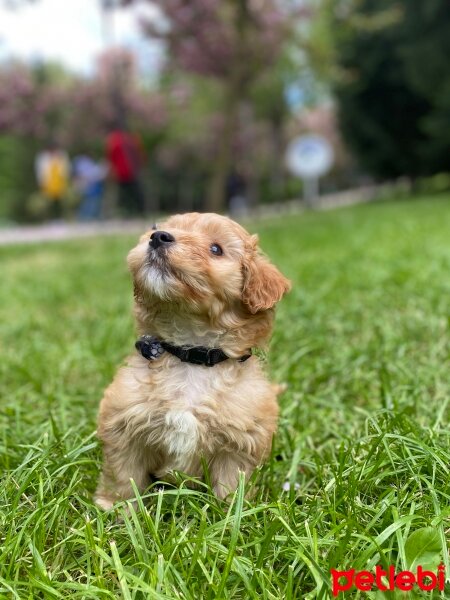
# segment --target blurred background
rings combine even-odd
[[[313,133],[329,152],[329,163],[318,183],[321,194],[400,180],[406,190],[440,191],[450,188],[450,7],[440,0],[75,0],[0,0],[0,222],[3,227],[20,222],[77,221],[138,217],[151,213],[202,210],[244,212],[253,207],[305,197],[307,181],[287,166],[286,153],[292,141]]]

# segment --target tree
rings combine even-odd
[[[166,127],[168,116],[164,99],[158,91],[145,89],[140,85],[134,55],[125,49],[113,48],[102,53],[97,60],[97,67],[93,78],[85,79],[77,79],[71,89],[70,100],[72,110],[65,123],[65,130],[61,132],[68,147],[74,150],[85,150],[94,144],[103,147],[105,134],[120,118],[126,118],[127,124],[132,130],[139,130],[144,136],[148,134],[157,135]]]
[[[222,125],[215,149],[207,209],[220,212],[224,204],[225,182],[232,163],[233,139],[240,126],[240,107],[248,100],[253,84],[277,59],[291,25],[291,15],[279,0],[156,0],[151,3],[159,7],[164,17],[164,22],[147,22],[144,27],[148,35],[165,39],[171,67],[177,69],[198,74],[216,81],[220,87]],[[128,5],[133,0],[125,0]]]
[[[406,174],[413,178],[450,169],[450,155],[448,148],[450,117],[450,72],[447,67],[450,53],[450,12],[447,6],[439,0],[358,0],[334,0],[327,5],[331,8],[336,57],[337,75],[335,90],[343,134],[363,166],[378,177],[395,177]]]
[[[115,106],[111,102],[111,83],[117,75],[116,65],[119,60],[124,84],[121,96],[121,101],[128,115],[131,127],[140,131],[146,141],[150,142],[165,130],[168,118],[165,101],[158,92],[141,88],[136,75],[133,56],[125,51],[112,50],[100,57],[97,70],[92,78],[85,78],[68,73],[61,66],[53,64],[38,64],[31,66],[18,62],[14,62],[0,66],[0,175],[3,197],[2,206],[9,205],[5,212],[17,218],[24,218],[27,199],[35,191],[34,164],[36,153],[51,142],[56,142],[70,153],[103,153],[106,132],[116,118]]]
[[[255,83],[251,92],[252,103],[255,108],[255,117],[259,120],[267,123],[269,144],[269,162],[268,167],[270,184],[270,188],[275,198],[281,199],[285,185],[283,157],[286,146],[286,138],[285,125],[290,115],[290,110],[286,98],[286,91],[291,81],[298,81],[299,75],[299,68],[287,49],[283,49],[273,67],[264,72]]]
[[[102,144],[104,136],[117,116],[116,107],[111,101],[112,83],[118,75],[116,65],[120,62],[122,83],[121,102],[133,126],[143,131],[149,130],[158,131],[165,127],[167,120],[165,101],[158,92],[142,89],[135,72],[135,58],[125,50],[114,50],[106,52],[99,57],[97,69],[93,78],[84,78],[67,73],[59,65],[49,64],[30,66],[17,62],[10,63],[0,68],[0,133],[32,139],[38,144],[47,144],[49,140],[56,140],[70,151],[87,150],[94,145]]]

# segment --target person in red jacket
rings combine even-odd
[[[140,180],[140,174],[144,161],[144,154],[139,138],[122,128],[116,127],[109,134],[107,138],[107,158],[109,162],[111,173],[118,186],[118,204],[122,213],[127,216],[132,216],[134,215],[143,216],[145,211],[145,203],[143,191]]]

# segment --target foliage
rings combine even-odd
[[[34,161],[38,151],[55,142],[67,150],[72,156],[78,153],[90,153],[97,157],[103,157],[106,134],[118,119],[116,92],[120,83],[120,107],[122,114],[126,116],[130,127],[140,132],[149,148],[162,136],[167,124],[167,113],[165,100],[158,91],[143,88],[137,76],[133,55],[125,51],[112,49],[99,57],[98,66],[92,78],[86,78],[69,73],[60,66],[53,64],[37,64],[30,66],[17,62],[0,65],[0,182],[3,198],[0,216],[21,220],[34,218],[29,206],[31,197],[36,190],[34,171]]]
[[[407,538],[405,545],[405,556],[407,563],[408,569],[412,571],[416,571],[419,564],[423,569],[436,570],[442,559],[441,555],[442,541],[438,530],[432,527],[426,527],[415,531]]]
[[[286,12],[278,0],[226,0],[225,2],[218,0],[152,0],[152,4],[158,7],[165,20],[153,20],[144,22],[145,31],[149,36],[164,39],[168,46],[170,61],[180,70],[218,78],[224,80],[234,77],[238,68],[243,85],[245,80],[253,78],[277,58],[287,26]],[[132,0],[123,3],[131,4]]]
[[[28,198],[36,189],[36,184],[34,178],[34,164],[36,153],[39,148],[34,139],[21,136],[7,135],[0,135],[0,188],[1,192],[0,211],[0,221],[17,220],[22,220],[28,215],[26,205]]]
[[[448,152],[448,133],[450,86],[450,75],[446,65],[450,49],[450,14],[445,5],[438,0],[423,2],[416,0],[332,0],[327,2],[335,46],[336,70],[337,77],[335,87],[343,133],[363,166],[376,175],[383,177],[394,177],[406,174],[414,177],[450,170],[450,156]]]
[[[103,153],[104,137],[113,120],[126,115],[129,126],[139,132],[144,141],[149,159],[144,176],[154,204],[168,210],[196,208],[223,210],[226,181],[232,170],[238,170],[245,177],[250,201],[284,198],[292,182],[286,181],[282,158],[286,144],[286,125],[291,115],[286,99],[286,90],[292,81],[298,79],[298,62],[296,48],[309,13],[295,3],[286,3],[281,0],[194,0],[170,0],[151,4],[160,8],[161,17],[142,24],[146,35],[163,40],[167,50],[166,63],[152,89],[142,86],[132,56],[126,51],[112,48],[99,60],[93,77],[86,78],[65,73],[54,65],[25,66],[17,63],[0,66],[0,134],[34,140],[26,161],[14,167],[14,177],[25,174],[26,198],[21,184],[14,195],[14,216],[24,218],[23,207],[34,188],[31,155],[54,138],[72,154],[83,152],[99,155]]]
[[[245,125],[249,112],[253,113],[254,107],[251,102],[253,88],[263,74],[266,79],[266,90],[268,81],[275,85],[269,93],[280,101],[279,119],[285,116],[283,95],[279,93],[280,84],[273,75],[268,77],[289,42],[295,25],[305,15],[303,10],[293,8],[279,0],[192,0],[164,0],[151,3],[160,9],[163,18],[145,22],[144,30],[149,36],[164,39],[168,54],[168,68],[177,72],[193,73],[215,81],[220,88],[215,112],[221,117],[216,120],[216,136],[212,139],[210,155],[212,159],[211,179],[207,197],[209,210],[223,210],[225,198],[225,185],[228,175],[242,158],[242,153],[236,153],[236,147],[240,147],[239,133]],[[132,4],[134,0],[124,0],[124,4]]]
[[[179,489],[153,487],[143,496],[147,509],[99,513],[91,501],[100,467],[100,451],[95,436],[95,419],[101,392],[135,341],[130,309],[132,292],[123,257],[136,239],[122,236],[0,249],[2,268],[0,306],[2,327],[0,377],[2,383],[0,521],[0,594],[6,598],[179,598],[188,599],[245,598],[330,598],[330,568],[371,569],[377,564],[405,569],[424,551],[438,554],[450,573],[446,536],[449,528],[450,464],[448,352],[449,245],[450,205],[447,196],[377,204],[254,223],[264,249],[293,281],[293,291],[280,304],[268,363],[274,379],[290,384],[281,401],[281,421],[271,458],[252,483],[255,498],[245,501],[239,493],[229,508],[216,500],[207,488],[190,490],[181,476]],[[437,536],[423,535],[425,527],[432,527]],[[291,481],[290,492],[282,492],[283,482]]]
[[[137,78],[133,55],[126,51],[113,49],[100,56],[95,74],[92,78],[83,78],[70,74],[55,64],[39,64],[31,67],[20,63],[7,64],[0,68],[0,133],[30,138],[41,144],[48,144],[49,140],[55,140],[70,151],[88,150],[99,143],[118,116],[115,111],[114,94],[119,83],[122,107],[133,126],[143,130],[149,129],[155,131],[164,127],[166,122],[164,103],[161,97],[155,92],[142,89]]]
[[[158,91],[143,88],[139,81],[133,54],[125,50],[113,48],[99,56],[95,77],[84,81],[72,88],[70,100],[74,109],[67,124],[68,143],[72,146],[85,147],[94,140],[102,143],[107,131],[116,126],[118,121],[123,120],[124,124],[144,137],[157,137],[167,125],[167,115],[165,100]]]

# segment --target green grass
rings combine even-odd
[[[330,597],[330,568],[372,569],[376,564],[408,567],[407,537],[420,528],[433,527],[437,549],[450,577],[447,543],[450,525],[450,466],[449,393],[450,201],[446,197],[384,203],[261,222],[250,227],[259,232],[263,248],[293,281],[293,291],[280,305],[267,367],[275,379],[290,383],[281,401],[281,420],[271,459],[254,478],[255,498],[246,502],[240,487],[230,508],[214,499],[208,490],[191,491],[181,479],[179,489],[150,489],[145,495],[146,509],[101,514],[91,502],[100,466],[100,449],[95,436],[96,411],[103,389],[135,341],[131,313],[131,287],[123,258],[135,240],[125,236],[0,249],[1,396],[0,457],[3,479],[0,490],[0,598],[40,598],[127,599],[180,598],[198,600],[230,598],[286,599]],[[353,591],[344,598],[383,598]],[[283,493],[285,481],[300,484]]]

